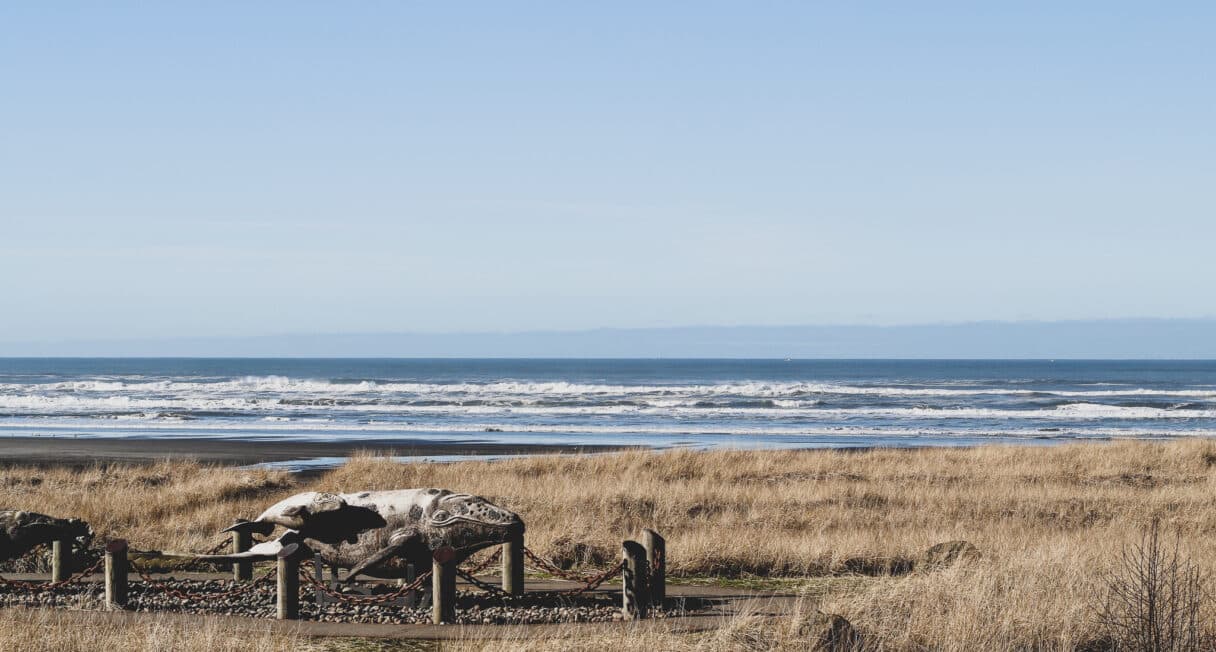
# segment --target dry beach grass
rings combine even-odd
[[[200,617],[187,628],[178,623],[155,618],[141,619],[131,623],[110,623],[92,620],[85,625],[73,613],[51,610],[6,609],[0,612],[0,650],[66,652],[107,650],[136,652],[300,652],[305,640],[297,634],[274,632],[269,628],[236,628],[217,619]]]
[[[1216,568],[1216,552],[1209,540],[1216,529],[1216,442],[1202,440],[1161,443],[1128,442],[1051,447],[793,452],[641,452],[575,457],[546,456],[499,461],[405,466],[381,458],[361,457],[313,479],[180,462],[74,470],[14,467],[0,470],[0,505],[87,518],[102,536],[125,537],[138,547],[180,550],[208,547],[234,516],[252,516],[274,499],[305,489],[349,490],[436,485],[484,495],[521,513],[528,524],[528,546],[570,564],[605,565],[614,560],[619,541],[644,526],[656,527],[668,537],[670,573],[676,577],[797,578],[785,584],[806,594],[809,605],[848,617],[874,647],[896,650],[1069,649],[1101,641],[1105,633],[1094,615],[1103,598],[1105,575],[1125,545],[1138,540],[1144,527],[1156,518],[1204,570]],[[783,644],[785,637],[747,635],[750,621],[744,617],[715,638],[676,637],[665,643],[619,641],[621,649],[678,649],[698,645],[721,649]],[[953,539],[971,540],[983,553],[982,559],[933,572],[890,575],[932,544]],[[484,643],[484,649],[504,649],[500,643]]]

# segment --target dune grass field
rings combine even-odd
[[[1195,565],[1201,585],[1216,564],[1216,441],[1189,440],[1165,442],[1119,442],[1040,447],[839,451],[628,452],[602,455],[529,457],[489,462],[401,464],[382,457],[357,456],[335,470],[305,476],[179,461],[70,468],[11,466],[0,470],[0,506],[87,519],[101,537],[126,538],[137,548],[185,551],[207,549],[222,538],[216,533],[238,516],[251,518],[273,501],[302,490],[356,490],[433,486],[479,494],[520,514],[527,522],[527,546],[563,565],[589,570],[614,564],[621,540],[649,526],[667,536],[670,581],[752,587],[798,593],[803,613],[818,610],[846,617],[861,635],[865,648],[878,650],[1115,649],[1123,639],[1102,614],[1121,559],[1156,520],[1168,548]],[[806,649],[795,633],[800,615],[780,619],[740,616],[710,634],[641,633],[622,623],[615,640],[581,635],[578,626],[562,626],[560,636],[534,639],[524,627],[504,640],[446,642],[443,649]],[[439,644],[304,639],[301,635],[268,628],[263,635],[225,636],[223,623],[200,618],[190,630],[151,619],[136,628],[92,630],[90,646],[123,649],[432,649]],[[0,649],[16,649],[39,637],[64,637],[59,649],[77,649],[56,612],[5,610],[0,617]],[[931,570],[916,565],[927,547],[952,539],[972,542],[981,557]],[[1198,601],[1201,641],[1216,635],[1208,596]]]

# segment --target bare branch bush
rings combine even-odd
[[[1179,536],[1175,534],[1171,541],[1163,541],[1159,519],[1154,519],[1151,525],[1143,532],[1139,543],[1125,546],[1118,561],[1106,577],[1107,597],[1097,617],[1117,649],[1138,652],[1188,652],[1212,648],[1202,627],[1209,606],[1205,583],[1206,577],[1182,550]]]

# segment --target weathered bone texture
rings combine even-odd
[[[61,519],[34,512],[15,510],[0,510],[0,560],[18,558],[40,544],[49,544],[55,540],[74,542],[78,548],[87,548],[93,537],[93,531],[86,522],[73,518]]]
[[[277,525],[289,530],[277,539],[257,544],[246,553],[208,556],[207,559],[232,560],[273,556],[285,545],[302,540],[326,563],[351,570],[348,579],[360,573],[387,578],[405,577],[407,563],[413,563],[416,569],[429,568],[433,550],[449,546],[457,553],[457,564],[480,549],[500,544],[524,532],[524,524],[519,516],[480,497],[436,488],[334,494],[311,492],[294,495],[270,507],[255,520],[240,522],[227,529],[270,535]]]

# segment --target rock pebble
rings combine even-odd
[[[827,652],[844,652],[860,649],[861,639],[849,621],[840,615],[815,612],[799,626],[798,634],[809,644],[809,649]]]
[[[160,585],[151,585],[133,579],[129,586],[128,610],[140,612],[167,612],[241,616],[272,619],[276,617],[276,602],[273,583],[262,583],[252,590],[233,595],[223,595],[237,589],[248,588],[249,583],[227,580],[159,579]],[[536,593],[513,597],[458,591],[455,621],[459,624],[539,624],[612,622],[619,612],[618,596],[592,593],[575,596],[565,596],[549,593]],[[430,607],[407,607],[401,604],[359,604],[351,602],[329,602],[317,605],[312,588],[301,589],[300,619],[327,622],[397,624],[430,624]],[[104,586],[99,582],[80,582],[49,589],[0,585],[0,607],[21,606],[84,609],[104,607]],[[660,610],[652,616],[662,618],[672,615]],[[394,587],[377,587],[380,592],[389,592]],[[188,596],[174,595],[173,590]]]

